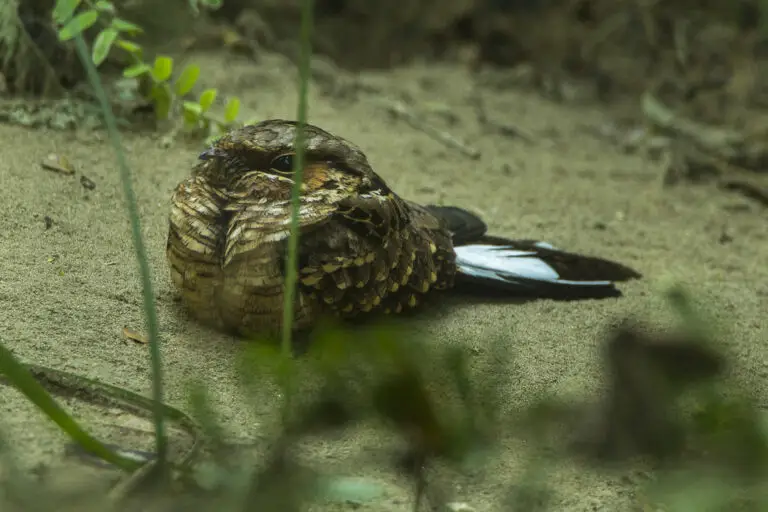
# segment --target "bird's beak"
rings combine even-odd
[[[216,158],[220,158],[226,156],[226,152],[219,148],[215,147],[211,147],[201,153],[198,158],[201,160],[208,160]]]

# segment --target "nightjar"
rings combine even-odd
[[[486,288],[499,287],[505,292],[552,296],[580,294],[617,295],[613,282],[640,277],[636,271],[615,262],[561,251],[541,242],[485,236],[486,224],[476,216],[460,208],[417,204],[397,196],[373,170],[364,153],[355,144],[312,125],[304,125],[306,146],[299,215],[299,280],[295,303],[295,329],[310,328],[321,316],[329,314],[347,318],[371,312],[396,313],[416,307],[432,292],[449,289],[460,280]],[[189,311],[199,320],[220,329],[244,334],[273,333],[281,328],[286,254],[291,222],[295,121],[270,120],[231,131],[201,154],[191,176],[180,183],[173,193],[166,253],[173,281]]]

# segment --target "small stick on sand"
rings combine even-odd
[[[384,104],[388,111],[397,117],[405,121],[414,128],[425,133],[448,147],[455,149],[471,159],[476,160],[481,157],[480,151],[466,144],[447,132],[440,130],[421,119],[415,114],[403,103],[399,101],[391,101]]]
[[[474,108],[478,123],[482,126],[496,132],[502,136],[509,137],[519,138],[527,142],[536,143],[536,137],[529,132],[517,126],[510,124],[497,122],[490,119],[484,104],[479,94],[474,94],[471,98],[471,102]]]
[[[768,190],[762,187],[753,181],[737,180],[730,180],[724,179],[719,182],[718,185],[721,189],[739,193],[743,196],[753,200],[759,203],[764,207],[768,207]]]

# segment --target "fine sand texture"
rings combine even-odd
[[[595,136],[593,128],[612,120],[599,106],[555,104],[531,92],[476,89],[468,73],[459,67],[427,65],[359,76],[360,81],[392,98],[407,97],[422,108],[434,111],[426,119],[480,151],[480,159],[472,159],[391,115],[374,93],[328,95],[313,83],[309,121],[359,144],[376,170],[398,194],[417,201],[457,205],[477,212],[488,222],[491,232],[501,236],[540,239],[573,251],[610,258],[636,268],[645,278],[622,285],[623,298],[564,302],[541,300],[521,304],[459,299],[416,322],[432,343],[469,345],[477,355],[485,352],[484,340],[503,336],[514,361],[510,388],[502,390],[509,401],[523,404],[546,392],[563,397],[585,397],[601,389],[600,347],[609,326],[627,316],[662,324],[673,318],[658,290],[670,278],[688,287],[730,335],[726,340],[737,370],[753,375],[768,375],[768,264],[768,234],[765,209],[747,199],[704,185],[663,188],[661,164],[623,151]],[[150,371],[146,345],[123,340],[123,327],[145,333],[138,271],[115,157],[104,133],[68,133],[0,125],[0,261],[0,339],[22,360],[76,373],[149,395]],[[189,173],[201,147],[180,141],[166,150],[155,135],[125,133],[123,138],[134,180],[159,310],[169,403],[186,408],[185,386],[191,379],[202,378],[234,443],[266,439],[278,417],[278,397],[267,387],[258,403],[244,403],[234,365],[243,342],[196,325],[176,302],[164,256],[171,189]],[[206,84],[241,97],[244,110],[256,119],[296,117],[295,70],[281,57],[266,56],[257,64],[243,58],[201,54],[194,58],[206,72]],[[309,442],[308,457],[320,467],[344,474],[380,478],[387,492],[362,510],[410,510],[411,487],[380,459],[382,441],[375,432],[363,431],[342,439]],[[553,472],[554,510],[631,510],[638,505],[631,476],[583,471],[573,466]],[[13,442],[22,467],[32,470],[63,462],[64,437],[16,393],[2,387],[2,425]],[[498,510],[501,492],[522,473],[526,455],[519,442],[508,441],[483,473],[458,478],[452,489],[456,499],[480,510]],[[113,411],[95,413],[90,406],[73,406],[79,418],[98,434],[117,421],[129,423],[151,448],[149,424]],[[491,120],[519,127],[528,137],[490,133],[478,123],[473,98],[481,97]],[[41,163],[49,154],[65,155],[78,170],[73,177],[41,169]],[[80,183],[83,175],[94,183],[92,190]],[[768,394],[764,381],[756,391],[761,397]]]

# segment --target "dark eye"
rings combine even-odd
[[[278,172],[283,173],[293,173],[294,155],[292,154],[283,154],[273,159],[270,165],[271,169]]]

